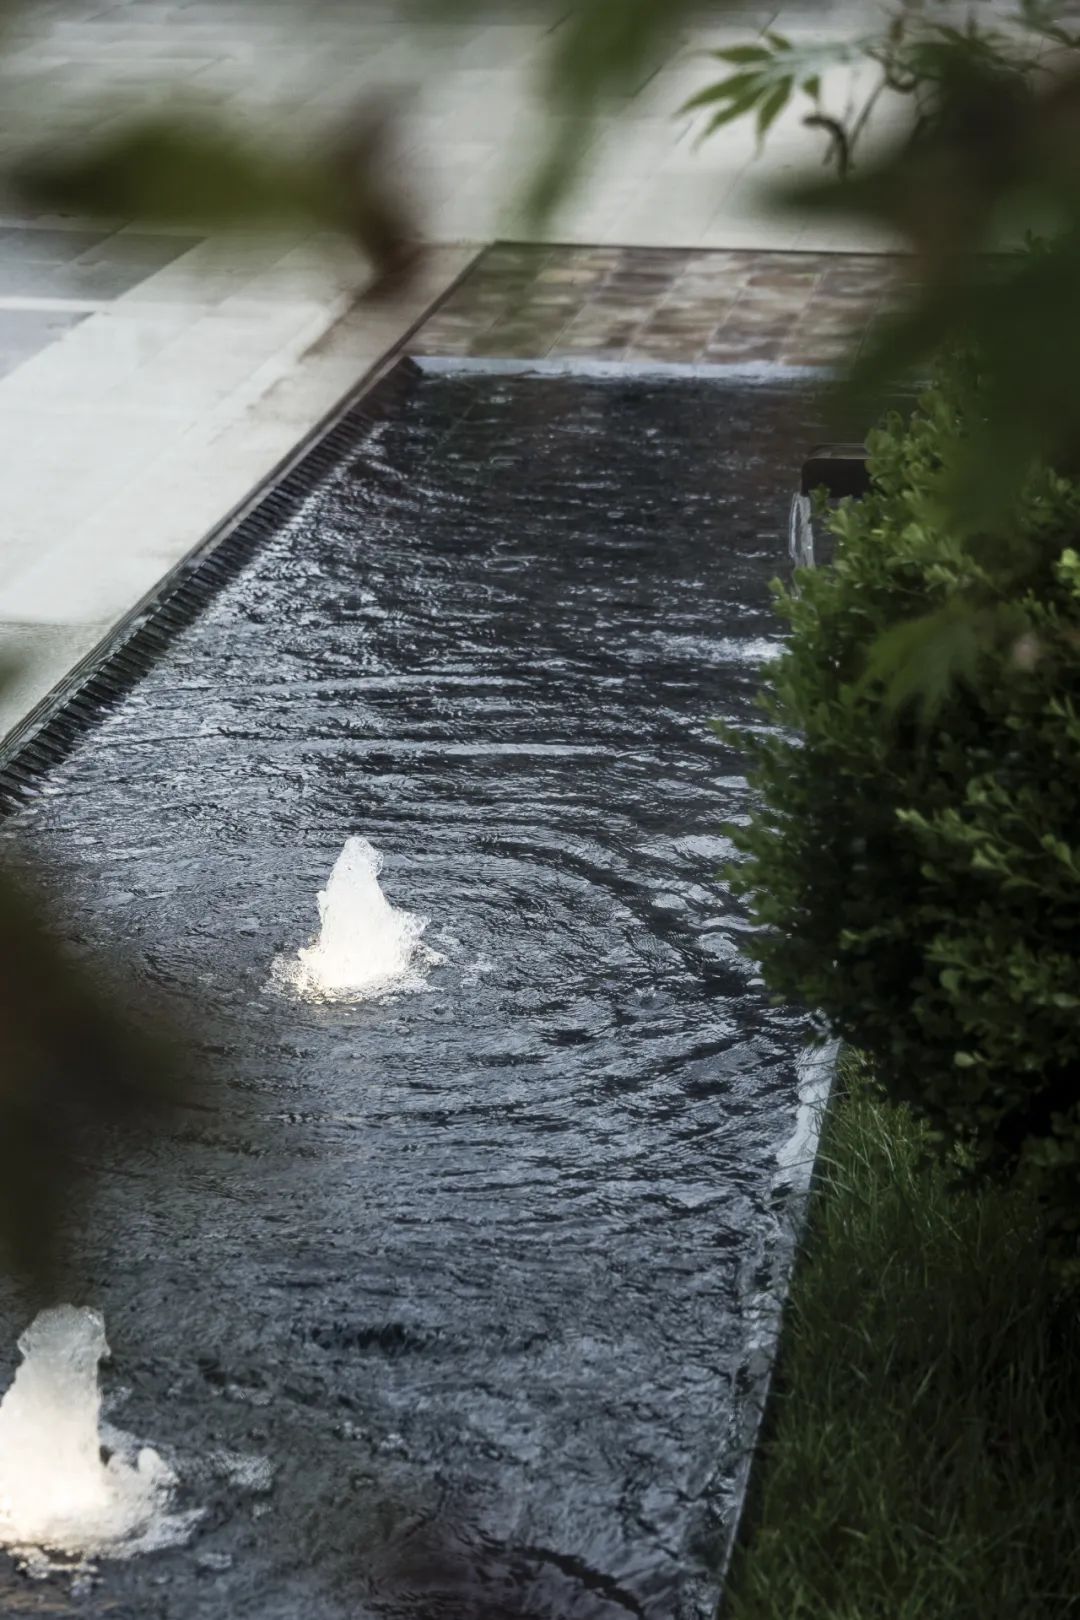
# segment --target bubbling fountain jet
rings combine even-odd
[[[105,1555],[122,1557],[185,1540],[199,1512],[170,1515],[166,1511],[177,1477],[154,1449],[137,1446],[127,1435],[111,1434],[112,1454],[103,1453],[98,1364],[109,1352],[99,1311],[62,1304],[39,1313],[17,1342],[23,1360],[0,1405],[0,1543],[23,1555],[41,1573],[51,1567],[47,1553],[62,1554],[68,1561]]]
[[[325,890],[317,894],[321,929],[317,940],[292,959],[278,959],[274,965],[273,982],[315,999],[363,999],[395,990],[420,988],[423,982],[417,971],[418,964],[439,962],[443,958],[422,944],[421,937],[428,924],[428,918],[392,907],[377,882],[383,858],[367,839],[355,835],[347,840],[333,868]]]

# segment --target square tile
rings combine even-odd
[[[146,279],[148,272],[144,267],[110,262],[83,263],[76,261],[49,264],[7,259],[0,256],[0,296],[10,298],[46,298],[103,302],[118,298]]]
[[[114,233],[104,229],[48,229],[29,226],[24,228],[5,226],[0,229],[0,266],[55,266],[68,264],[99,245]]]
[[[0,309],[0,376],[5,375],[55,341],[87,318],[87,312],[33,309]]]
[[[83,253],[78,260],[79,264],[106,264],[141,270],[145,276],[161,269],[203,242],[204,238],[197,235],[163,234],[126,231],[113,233]],[[4,253],[0,244],[0,259]]]

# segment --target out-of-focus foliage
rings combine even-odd
[[[1040,466],[1071,475],[1080,469],[1080,81],[1080,53],[1071,37],[1063,58],[1036,73],[1019,72],[951,40],[941,49],[938,114],[914,142],[896,144],[873,166],[838,185],[798,188],[796,203],[884,223],[906,235],[916,254],[922,290],[894,316],[855,364],[845,386],[847,409],[865,412],[886,381],[927,367],[945,343],[958,343],[979,356],[980,387],[941,483],[942,524],[976,556],[992,550],[1009,562],[1009,589],[1015,597],[1030,585],[1033,559],[1022,515],[1023,495]],[[985,619],[956,604],[947,623],[929,621],[881,644],[877,657],[915,685],[932,681],[934,668],[915,638],[935,634],[947,668],[958,663],[986,629]],[[1034,226],[1045,234],[1026,253],[1009,246],[1022,229]]]
[[[772,30],[753,41],[709,53],[733,70],[686,102],[683,112],[708,111],[703,140],[725,124],[753,115],[761,139],[797,94],[809,104],[802,123],[826,134],[825,160],[832,163],[841,179],[847,176],[883,97],[903,98],[908,103],[907,143],[931,130],[947,108],[948,96],[942,93],[960,68],[976,73],[1003,74],[1018,82],[1029,81],[1046,67],[1048,49],[1076,51],[1080,35],[1057,21],[1058,6],[1051,0],[1020,0],[1009,30],[984,26],[974,5],[964,28],[936,21],[923,0],[900,0],[893,11],[882,15],[875,28],[859,36],[794,42]],[[837,69],[847,69],[842,86],[837,86]]]
[[[5,871],[0,871],[0,1166],[0,1259],[4,1265],[47,1286],[63,1253],[65,1235],[81,1213],[109,1129],[141,1127],[184,1094],[184,1070],[177,1043],[165,1032],[160,1013],[151,1018],[63,947],[31,892]]]
[[[841,41],[794,42],[770,30],[761,41],[717,50],[711,55],[735,70],[686,101],[683,112],[708,111],[702,139],[726,125],[752,115],[761,142],[796,93],[807,99],[811,105],[802,122],[809,127],[822,128],[829,136],[828,157],[833,157],[842,176],[848,172],[853,154],[880,93],[890,81],[890,67],[886,60],[879,83],[864,98],[858,113],[828,111],[823,96],[822,78],[825,71],[845,66],[854,67],[868,57],[874,59],[877,42],[876,35]]]
[[[208,122],[153,113],[88,149],[27,162],[16,174],[16,183],[35,206],[84,214],[102,213],[122,219],[136,218],[185,224],[205,222],[208,227],[265,220],[286,220],[307,215],[331,221],[339,201],[326,173],[312,166],[267,157]]]
[[[16,196],[34,208],[116,219],[217,227],[302,221],[350,234],[384,277],[404,273],[412,264],[417,227],[391,164],[393,115],[385,103],[373,100],[359,107],[352,121],[318,155],[293,155],[285,145],[266,148],[245,139],[222,121],[187,113],[155,113],[130,120],[119,132],[84,149],[64,149],[22,161],[10,179]]]
[[[777,36],[721,54],[733,72],[694,100],[720,122],[753,115],[764,132],[799,89],[815,103],[810,120],[829,131],[837,178],[801,181],[773,196],[778,205],[887,228],[915,253],[910,279],[917,289],[857,358],[843,387],[843,415],[867,418],[889,384],[927,371],[944,346],[957,345],[979,356],[980,386],[938,492],[943,530],[984,552],[992,544],[1009,555],[1011,590],[1023,591],[1031,554],[1017,505],[1040,464],[1070,474],[1080,468],[1080,33],[1052,0],[1020,0],[1009,15],[974,6],[963,29],[935,21],[932,7],[908,0],[877,33],[840,46],[795,47]],[[876,668],[932,701],[943,679],[969,661],[991,626],[963,600],[942,613],[894,630],[875,649]],[[823,113],[821,78],[828,64],[876,71],[844,110]],[[851,162],[873,133],[872,110],[887,92],[895,97],[890,133],[862,162]],[[907,109],[898,128],[896,107]]]
[[[831,517],[836,556],[829,567],[801,573],[797,591],[779,596],[792,631],[786,651],[768,672],[764,705],[780,729],[741,736],[763,804],[752,825],[732,830],[748,860],[733,873],[762,930],[754,944],[773,989],[821,1009],[839,1034],[868,1052],[892,1099],[913,1104],[949,1144],[960,1145],[973,1174],[1017,1176],[1045,1201],[1066,1259],[1080,1277],[1080,850],[1077,838],[1076,786],[1080,773],[1080,483],[1042,470],[1031,474],[1014,508],[1017,548],[965,544],[943,519],[942,487],[979,398],[979,373],[960,363],[906,424],[898,415],[871,439],[873,493]],[[932,703],[874,662],[887,637],[915,635],[908,658],[931,666]],[[978,625],[955,657],[955,624]]]
[[[752,113],[766,129],[797,88],[811,95],[819,116],[824,65],[874,63],[879,75],[855,109],[826,116],[841,178],[795,185],[776,197],[781,205],[882,225],[910,244],[922,290],[859,359],[850,384],[864,401],[898,376],[927,365],[945,342],[959,342],[981,353],[985,387],[980,411],[970,419],[966,446],[956,457],[950,498],[953,522],[969,533],[1012,528],[1013,505],[1036,457],[1070,469],[1080,454],[1080,32],[1059,18],[1059,7],[1041,0],[1022,0],[1004,26],[983,27],[976,9],[963,30],[937,23],[921,4],[902,5],[880,33],[838,46],[795,47],[777,37],[721,55],[736,70],[694,100],[725,121]],[[908,98],[908,121],[866,163],[852,170],[850,159],[871,128],[869,113],[886,90]],[[1034,231],[1042,240],[1039,255],[1017,255],[1020,239]]]
[[[12,177],[17,195],[34,207],[129,219],[217,225],[267,223],[303,218],[349,232],[387,279],[410,269],[421,227],[408,200],[406,176],[391,138],[399,108],[383,93],[360,96],[350,127],[331,135],[324,151],[298,155],[284,128],[278,137],[255,144],[215,113],[167,110],[132,117],[120,132],[86,150],[78,139],[49,144],[43,157],[20,162]],[[535,225],[542,225],[579,175],[589,143],[580,128],[619,98],[632,95],[658,64],[681,19],[693,10],[690,0],[550,0],[551,42],[538,67],[537,91],[552,116],[550,140],[537,154],[523,196],[523,214]],[[491,7],[482,0],[416,0],[402,10],[402,24],[466,18],[478,10],[490,21]],[[511,21],[519,12],[512,0],[501,11]],[[356,0],[357,21],[363,21],[364,0]]]
[[[548,108],[568,118],[595,118],[613,98],[631,95],[657,64],[683,13],[689,9],[686,0],[579,0],[561,28],[553,33],[551,49],[544,68],[543,82]],[[580,171],[583,150],[579,135],[558,132],[558,125],[531,183],[526,201],[527,215],[542,223]]]
[[[1036,457],[1071,471],[1080,453],[1080,63],[1042,85],[966,64],[957,56],[955,77],[943,82],[943,114],[933,130],[913,146],[895,147],[872,168],[838,188],[802,189],[799,204],[878,221],[904,232],[915,250],[924,287],[912,304],[899,313],[855,367],[850,386],[869,396],[885,378],[926,363],[945,342],[958,342],[980,352],[985,381],[982,411],[972,419],[950,492],[954,521],[968,532],[1009,532],[1014,522],[1013,506]],[[1016,253],[1016,236],[1035,227],[1042,233],[1038,253]],[[977,258],[1006,248],[997,263]]]
[[[631,97],[658,66],[682,22],[694,14],[694,0],[548,0],[552,28],[549,45],[541,60],[537,85],[552,119],[550,140],[539,154],[526,187],[522,213],[534,227],[542,226],[579,176],[589,148],[579,126],[610,109],[621,98]],[[490,0],[420,0],[420,11],[429,18],[464,18],[480,13],[490,20],[493,14]],[[508,0],[499,13],[510,21],[518,8]]]

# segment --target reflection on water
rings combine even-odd
[[[792,497],[789,516],[788,554],[795,567],[813,567],[815,562],[814,549],[813,504],[810,495],[797,493]]]

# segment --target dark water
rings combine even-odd
[[[777,1148],[792,1132],[801,1019],[770,1008],[739,950],[746,930],[715,874],[730,851],[717,825],[748,808],[739,759],[710,732],[709,717],[750,718],[757,664],[777,640],[766,584],[784,565],[789,494],[804,447],[819,435],[807,397],[774,386],[468,378],[429,380],[316,488],[304,508],[4,832],[51,862],[73,940],[119,945],[135,974],[174,988],[197,1006],[218,1091],[150,1155],[118,1165],[83,1243],[86,1295],[106,1311],[117,1421],[169,1454],[208,1517],[191,1546],[103,1569],[86,1593],[0,1574],[0,1612],[187,1619],[607,1620],[708,1615],[750,1401],[748,1307],[778,1225],[770,1197]],[[387,857],[382,885],[393,902],[431,916],[427,939],[446,954],[425,992],[349,1007],[287,1003],[266,988],[272,959],[313,936],[316,892],[349,834],[365,834]],[[231,1483],[222,1450],[268,1458],[275,1475],[269,1493]],[[11,1307],[0,1314],[5,1346],[21,1324]]]

